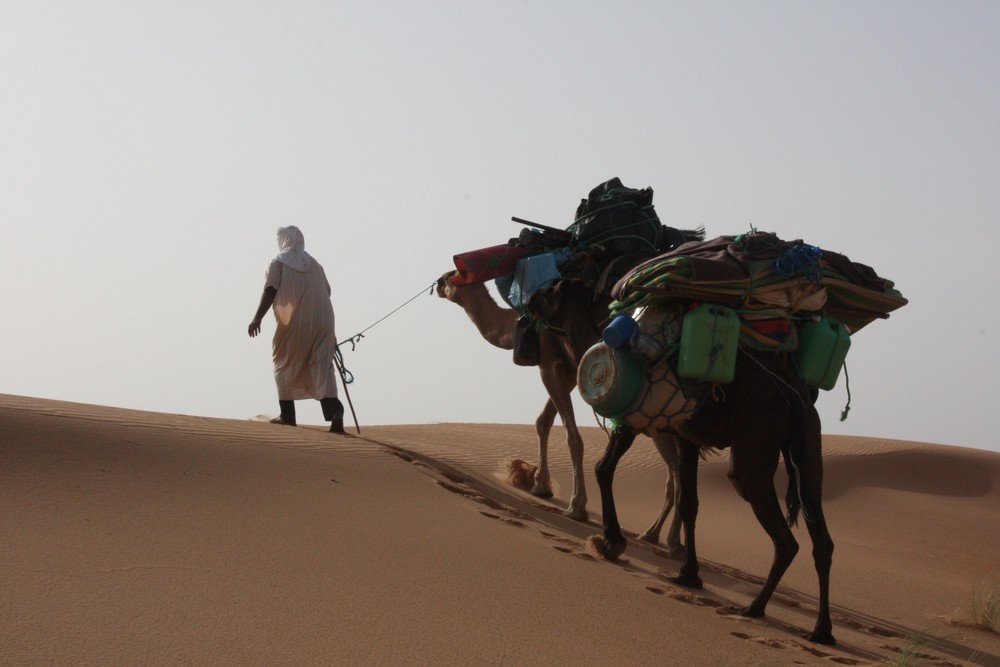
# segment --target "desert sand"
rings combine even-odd
[[[964,623],[976,584],[1000,577],[1000,454],[949,446],[842,436],[825,436],[825,510],[836,546],[831,589],[836,647],[814,645],[803,638],[815,621],[816,582],[805,525],[794,528],[801,549],[762,619],[745,619],[735,614],[755,593],[770,564],[771,543],[725,478],[727,455],[710,457],[700,468],[699,546],[705,589],[694,591],[670,583],[680,564],[655,547],[632,540],[622,561],[610,563],[592,554],[586,539],[600,531],[600,502],[595,480],[588,477],[590,523],[563,518],[571,469],[561,429],[555,429],[550,449],[557,495],[542,501],[503,483],[505,459],[536,460],[534,428],[526,425],[466,424],[364,426],[359,436],[334,436],[319,426],[282,427],[257,420],[213,420],[0,394],[0,665],[879,665],[914,653],[913,665],[1000,665],[1000,636]],[[653,520],[662,502],[665,469],[648,440],[640,439],[622,462],[615,488],[622,525],[638,533]],[[606,437],[598,427],[584,428],[588,472],[602,452]]]

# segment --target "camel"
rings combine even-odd
[[[588,518],[586,507],[587,498],[583,470],[583,441],[576,423],[571,394],[576,385],[576,373],[580,355],[569,346],[566,336],[543,330],[540,334],[540,375],[549,397],[535,422],[538,445],[538,464],[531,493],[537,497],[550,498],[552,494],[547,454],[548,438],[557,413],[567,430],[567,441],[573,468],[573,492],[565,516],[585,522]],[[461,306],[485,339],[499,349],[512,350],[514,325],[519,316],[515,310],[501,307],[490,295],[484,284],[456,285],[449,279],[457,273],[450,271],[441,276],[436,283],[437,295]],[[676,440],[665,434],[653,434],[654,444],[668,467],[665,501],[658,516],[646,531],[639,538],[655,544],[659,541],[662,528],[675,504],[679,489],[675,481],[678,459]],[[666,539],[666,548],[671,557],[678,557],[684,552],[680,542],[681,520],[676,511]],[[590,304],[588,311],[593,318],[601,318],[607,311],[608,298]]]
[[[750,504],[757,519],[772,540],[775,555],[764,586],[741,615],[763,618],[767,603],[799,548],[790,527],[802,511],[813,546],[813,558],[819,581],[819,612],[815,627],[807,638],[817,643],[834,645],[829,605],[829,580],[834,546],[823,515],[820,419],[814,407],[816,392],[803,386],[787,354],[751,351],[739,349],[734,382],[724,386],[721,394],[707,399],[697,411],[685,413],[683,419],[662,418],[671,413],[659,396],[660,405],[641,405],[643,415],[658,414],[657,429],[678,438],[680,492],[677,509],[684,523],[685,553],[676,584],[701,589],[694,531],[698,509],[697,466],[702,449],[730,449],[729,477],[738,494]],[[600,339],[601,332],[590,313],[591,295],[584,285],[565,280],[535,297],[532,305],[545,322],[566,330],[572,348],[584,351]],[[596,470],[603,510],[604,533],[593,542],[609,560],[617,560],[627,545],[617,518],[612,488],[615,468],[636,437],[637,429],[625,416],[623,426],[616,429]],[[773,482],[780,456],[784,457],[791,481],[786,498],[788,518],[783,517]],[[654,367],[664,373],[672,373],[665,361]]]

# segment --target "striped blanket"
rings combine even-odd
[[[753,319],[754,312],[784,313],[789,318],[808,316],[823,311],[846,325],[853,332],[905,305],[907,301],[890,280],[878,276],[872,268],[849,260],[846,256],[807,245],[800,240],[786,242],[771,233],[753,231],[748,234],[721,237],[709,241],[688,243],[637,266],[617,283],[612,291],[614,301],[611,305],[613,315],[676,300],[702,301],[722,304],[736,309],[746,319]]]

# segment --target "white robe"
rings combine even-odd
[[[330,286],[321,265],[313,259],[304,271],[298,271],[278,259],[273,259],[268,267],[265,285],[277,288],[273,309],[277,325],[272,342],[274,373],[279,400],[292,400],[334,398],[338,396],[337,380],[333,360],[337,344],[334,312],[330,298]]]

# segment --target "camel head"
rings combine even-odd
[[[513,309],[500,307],[489,293],[485,284],[479,283],[455,285],[451,279],[458,274],[457,270],[444,273],[436,282],[435,289],[438,296],[458,305],[463,309],[479,330],[482,336],[494,346],[507,350],[513,350],[513,334],[514,326],[519,316]]]
[[[445,273],[437,279],[435,287],[436,292],[439,297],[452,301],[454,301],[455,292],[459,288],[451,282],[451,278],[457,275],[459,271],[453,270]]]

